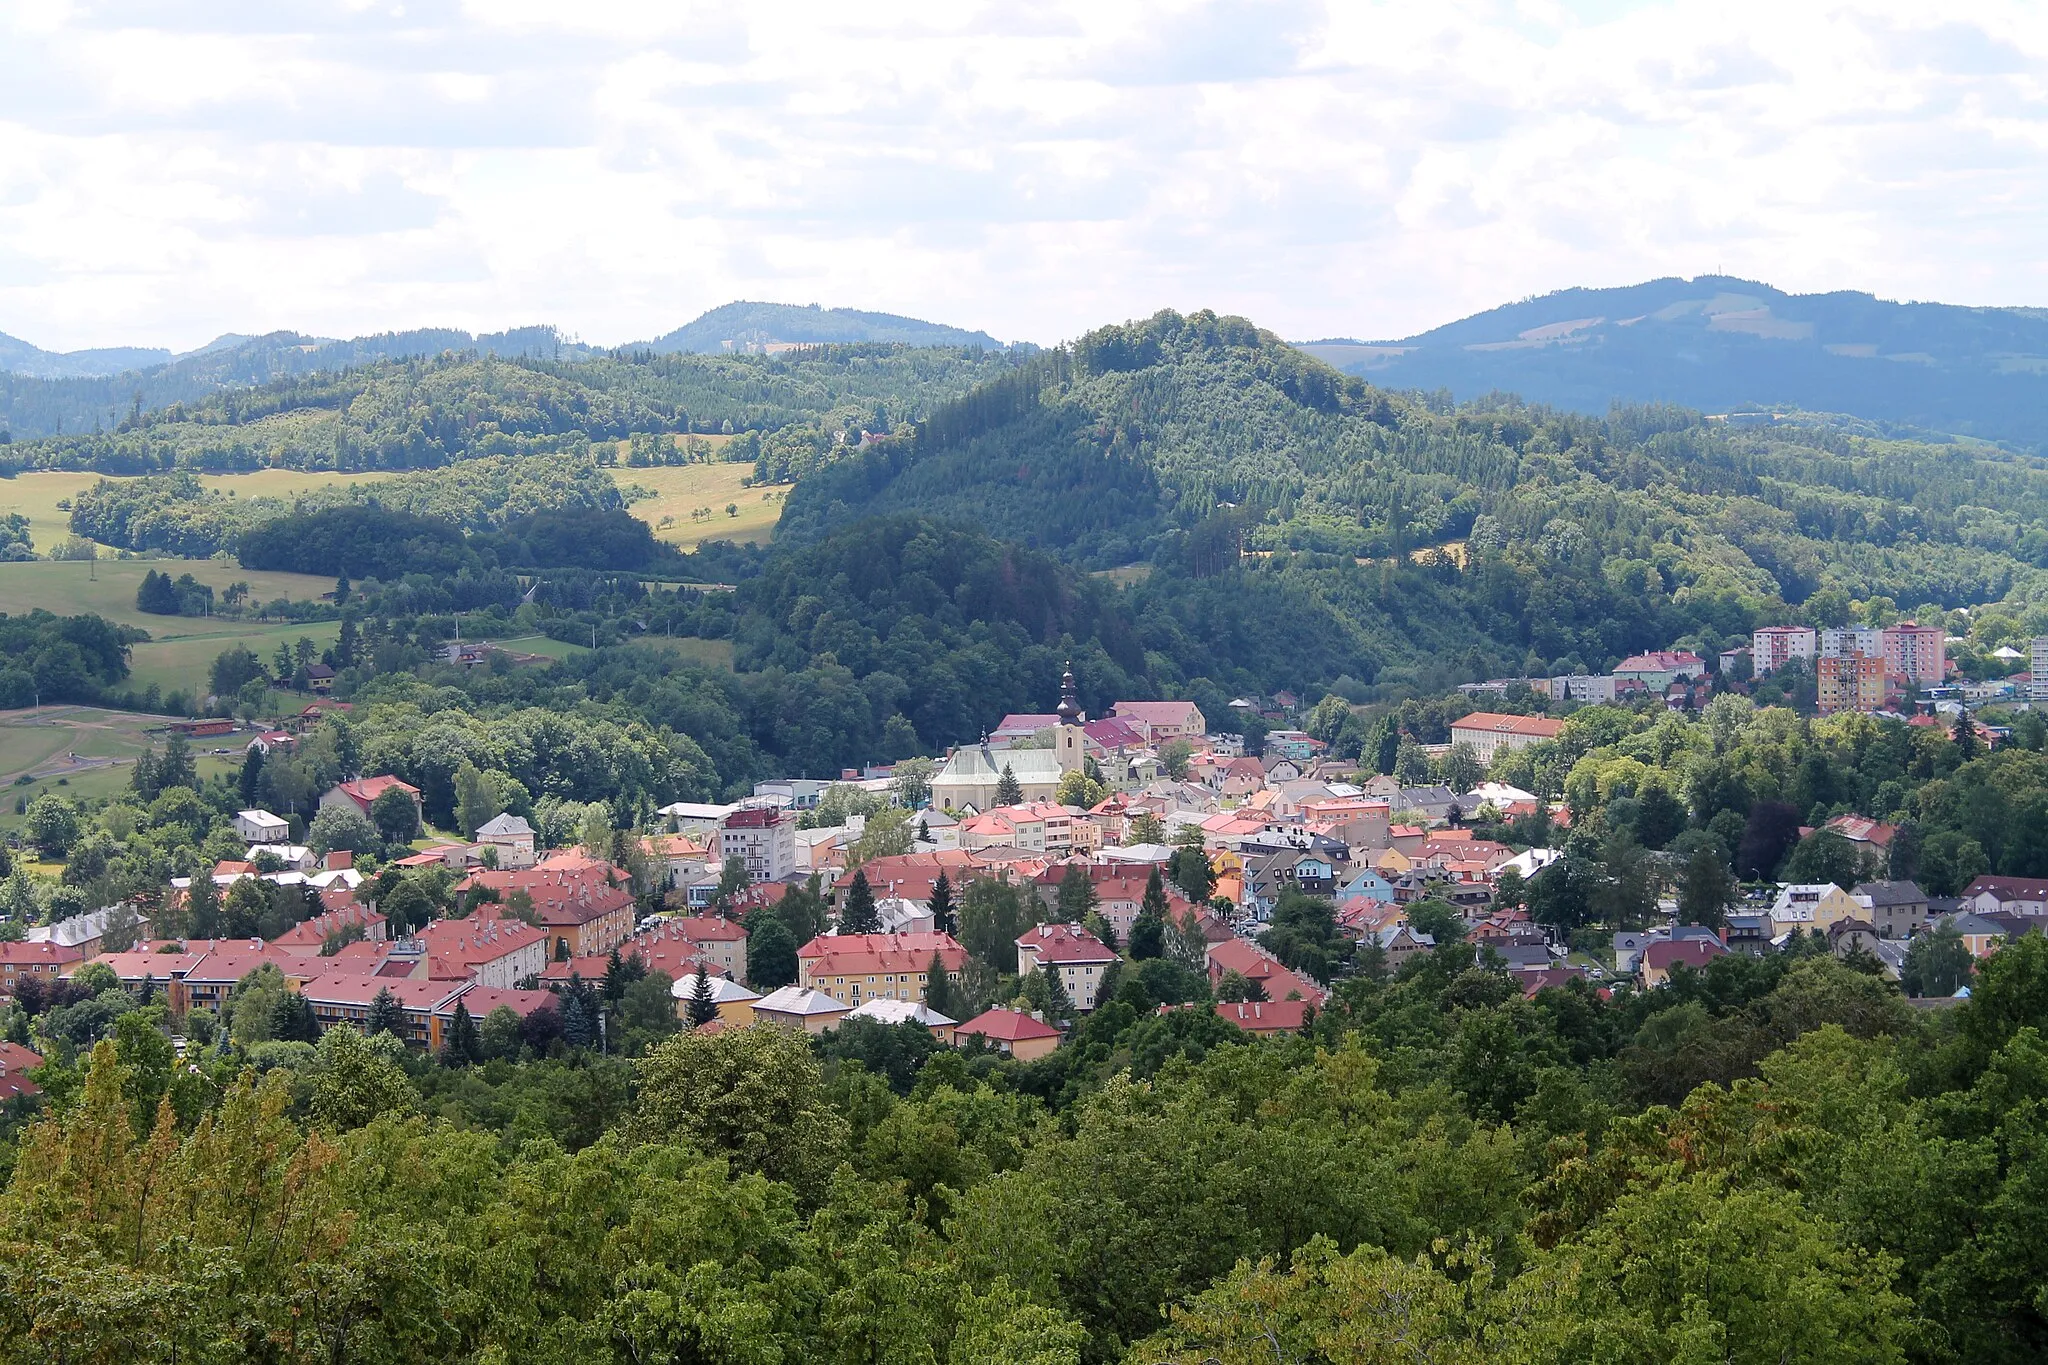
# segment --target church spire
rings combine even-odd
[[[1078,702],[1076,682],[1069,660],[1063,673],[1061,683],[1061,697],[1057,712],[1062,725],[1075,725],[1081,723],[1082,715]]]

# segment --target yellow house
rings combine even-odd
[[[1390,879],[1412,870],[1416,865],[1415,860],[1397,849],[1389,848],[1376,855],[1372,863],[1373,869]]]
[[[754,1003],[760,999],[760,995],[735,982],[720,976],[707,976],[717,1008],[717,1017],[730,1027],[745,1027],[755,1021]],[[671,987],[678,1019],[687,1019],[690,998],[695,988],[696,977],[692,974],[677,979]]]
[[[1814,929],[1824,932],[1842,920],[1863,918],[1866,912],[1857,898],[1833,883],[1789,885],[1782,887],[1770,913],[1775,937],[1795,930],[1803,933]]]

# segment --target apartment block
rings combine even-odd
[[[1818,635],[1814,628],[1794,626],[1772,626],[1759,628],[1753,632],[1752,649],[1752,665],[1755,676],[1763,676],[1780,668],[1793,659],[1810,661],[1817,655]]]

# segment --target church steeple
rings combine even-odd
[[[1079,725],[1083,718],[1078,702],[1076,681],[1069,660],[1063,673],[1061,683],[1061,699],[1056,713],[1059,717],[1062,725]]]

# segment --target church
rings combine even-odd
[[[1087,757],[1086,717],[1079,707],[1075,679],[1070,667],[1063,673],[1061,697],[1051,747],[991,749],[986,735],[978,745],[964,745],[954,750],[931,782],[931,804],[936,809],[986,811],[998,805],[996,792],[1006,766],[1016,781],[1023,801],[1053,801],[1060,780],[1067,772],[1085,768]]]

